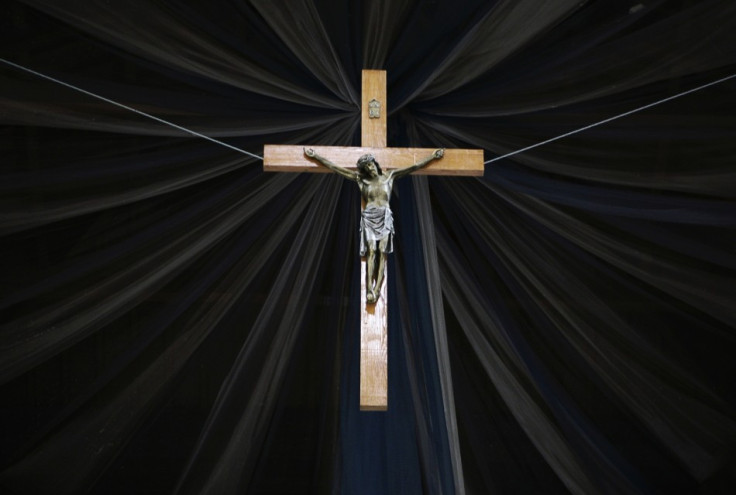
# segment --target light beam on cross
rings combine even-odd
[[[355,170],[357,159],[366,154],[372,154],[385,170],[410,167],[433,153],[434,149],[412,148],[387,148],[386,71],[364,70],[362,74],[362,90],[361,147],[270,145],[264,146],[264,172],[332,172],[327,168],[306,157],[303,149],[311,148],[318,154],[347,169]],[[360,375],[360,409],[364,411],[386,411],[388,406],[387,297],[387,284],[384,278],[378,299],[374,304],[366,303],[366,259],[361,261],[361,352]],[[481,176],[484,169],[482,150],[446,149],[443,158],[432,162],[413,173],[429,175]]]

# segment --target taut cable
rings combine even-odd
[[[95,98],[156,121],[198,137],[202,138],[235,151],[263,161],[262,157],[236,147],[192,130],[123,104],[102,96],[96,94],[79,87],[20,65],[1,58],[0,61],[12,67],[32,74],[36,76],[53,82]]]

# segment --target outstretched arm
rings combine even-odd
[[[403,168],[395,169],[391,170],[390,177],[395,179],[409,174],[427,165],[434,160],[441,159],[444,155],[444,149],[436,149],[431,155],[417,163],[411,166]]]
[[[336,165],[327,159],[317,154],[313,149],[309,148],[310,149],[304,148],[304,155],[315,160],[316,160],[329,169],[348,179],[352,180],[356,180],[358,176],[357,173],[343,167]]]

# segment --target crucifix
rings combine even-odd
[[[385,258],[387,237],[393,234],[388,204],[392,184],[383,185],[383,193],[370,195],[371,177],[377,185],[409,172],[428,175],[479,176],[483,174],[483,150],[454,149],[440,150],[413,148],[387,148],[387,112],[386,71],[364,70],[362,74],[361,129],[361,147],[270,145],[264,145],[264,172],[336,172],[359,183],[363,199],[361,228],[386,232],[386,236],[377,239],[361,231],[361,244],[376,242],[373,250],[366,248],[367,257],[361,260],[361,289],[360,294],[361,318],[360,411],[386,411],[388,406],[387,297],[385,275]],[[383,208],[377,214],[371,209],[375,201]],[[381,224],[375,229],[366,225],[375,220]],[[377,177],[383,175],[378,162],[388,170],[386,177]]]

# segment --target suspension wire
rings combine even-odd
[[[53,82],[82,93],[124,109],[135,113],[198,137],[202,138],[240,153],[263,161],[263,157],[257,155],[208,136],[197,132],[147,113],[123,104],[63,81],[2,58],[0,58],[0,61],[12,67],[32,74],[36,76]]]
[[[679,93],[639,107],[634,109],[608,118],[586,126],[563,134],[526,147],[497,157],[484,162],[484,165],[509,157],[558,140],[615,120],[635,113],[674,99],[706,88],[726,81],[735,78],[736,73],[702,85]]]
[[[164,124],[246,155],[263,161],[263,157],[239,148],[176,124],[94,93],[66,82],[4,59],[0,57],[0,61],[10,66],[77,91]],[[484,162],[485,165],[504,159],[564,138],[641,111],[669,101],[701,90],[721,83],[736,77],[736,73],[722,78],[676,94],[613,116],[577,129],[537,143],[491,159]]]

